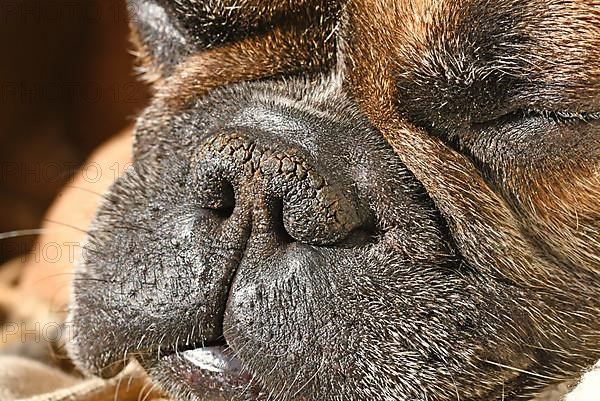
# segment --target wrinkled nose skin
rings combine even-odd
[[[303,383],[319,369],[334,378],[337,373],[318,367],[324,357],[338,358],[332,366],[350,377],[353,346],[345,343],[359,314],[357,281],[364,270],[376,277],[389,277],[392,266],[381,261],[396,251],[396,260],[418,260],[406,252],[428,255],[428,263],[442,263],[450,254],[437,213],[422,189],[384,141],[357,112],[350,102],[342,99],[323,106],[315,99],[267,94],[259,87],[243,87],[216,93],[193,104],[158,127],[144,122],[159,120],[154,116],[142,116],[137,130],[134,166],[114,185],[97,214],[75,282],[71,319],[75,326],[75,338],[71,350],[89,371],[110,375],[123,355],[134,355],[149,365],[171,352],[227,343],[252,372],[268,376],[273,382],[297,375]],[[290,359],[279,369],[278,355]],[[400,242],[409,251],[392,248]],[[256,350],[263,350],[259,361]]]
[[[221,212],[221,217],[229,217],[226,224],[236,225],[245,232],[252,231],[255,236],[260,236],[262,245],[267,249],[274,249],[287,242],[295,241],[320,246],[331,245],[346,239],[351,232],[365,224],[368,214],[365,208],[361,207],[347,175],[325,177],[311,161],[305,151],[259,130],[233,128],[232,131],[213,136],[202,146],[192,163],[192,169],[197,176],[193,190],[203,208]],[[333,149],[321,148],[324,157],[330,157]]]

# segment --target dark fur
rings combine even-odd
[[[307,1],[255,1],[132,0],[130,7],[143,70],[157,89],[153,103],[138,120],[133,168],[114,185],[98,213],[75,284],[71,316],[78,333],[70,351],[81,368],[99,373],[127,356],[137,356],[156,380],[175,397],[194,399],[202,396],[179,382],[159,355],[226,341],[262,392],[276,399],[349,400],[525,400],[546,384],[571,378],[600,357],[600,180],[600,4],[594,1],[510,0],[415,1],[359,0],[344,2]]]

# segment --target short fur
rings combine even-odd
[[[130,0],[130,9],[143,70],[156,89],[154,101],[138,120],[133,168],[114,185],[99,211],[75,283],[70,317],[78,332],[70,351],[82,369],[100,374],[124,358],[137,356],[157,381],[177,399],[199,400],[202,395],[173,376],[162,355],[225,342],[252,376],[251,385],[235,394],[242,399],[313,400],[526,400],[548,384],[569,379],[600,358],[600,78],[600,4],[595,0],[438,0],[260,1]]]

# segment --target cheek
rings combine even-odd
[[[575,170],[564,169],[564,166],[556,166],[545,174],[541,170],[532,180],[517,187],[513,193],[516,212],[523,218],[523,227],[532,237],[540,240],[541,246],[557,257],[564,263],[593,272],[597,269],[597,251],[600,247],[600,241],[597,234],[600,230],[600,181],[598,173],[598,164]],[[561,173],[562,177],[552,177],[558,169]]]
[[[519,228],[541,248],[559,258],[561,262],[593,271],[596,263],[593,256],[600,245],[596,234],[600,228],[600,143],[597,138],[600,126],[597,122],[568,122],[558,123],[544,119],[532,119],[512,124],[502,124],[474,134],[475,140],[470,144],[470,150],[481,167],[487,180],[501,194],[517,217]]]

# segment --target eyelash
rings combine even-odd
[[[585,112],[579,113],[567,112],[526,109],[517,111],[517,113],[522,117],[542,117],[554,121],[558,123],[579,122],[589,122],[593,121],[600,120],[600,113],[591,113]]]

